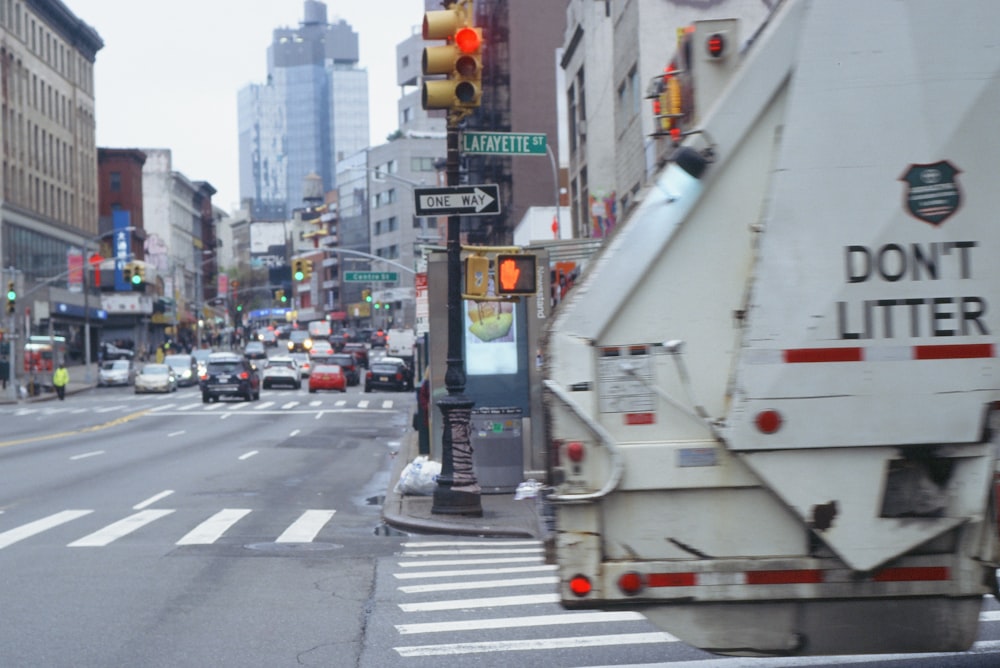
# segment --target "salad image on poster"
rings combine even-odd
[[[469,375],[513,374],[518,372],[517,347],[517,339],[515,323],[515,311],[513,302],[466,300],[465,305],[465,325],[466,371]]]

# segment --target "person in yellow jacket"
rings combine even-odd
[[[60,362],[58,367],[53,375],[53,385],[60,400],[64,400],[66,387],[69,381],[69,373],[65,366],[65,362]]]

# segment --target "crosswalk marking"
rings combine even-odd
[[[227,410],[233,411],[245,408],[250,404],[242,402],[240,403],[235,403],[227,404]]]
[[[238,521],[251,512],[251,509],[223,509],[200,524],[183,537],[177,541],[176,545],[197,545],[212,544],[217,540],[231,527]]]
[[[254,408],[257,410],[262,410],[274,406],[276,402],[272,401],[265,401],[260,403]]]
[[[477,569],[464,569],[423,572],[394,573],[393,577],[403,580],[448,577],[456,577],[487,574],[494,575],[524,573],[546,571],[552,572],[557,570],[557,565],[541,564],[543,565]]]
[[[307,510],[291,525],[281,534],[275,542],[280,543],[304,543],[311,542],[323,527],[335,513],[335,510]]]
[[[556,576],[545,576],[547,577],[524,578],[516,578],[496,580],[465,582],[453,582],[419,585],[402,586],[398,589],[404,593],[429,593],[433,592],[512,587],[516,586],[551,585],[557,585],[560,579]]]
[[[433,601],[414,603],[400,603],[399,607],[406,612],[422,612],[452,610],[471,608],[482,608],[503,607],[540,604],[547,603],[557,603],[561,600],[557,593],[521,595],[468,599]]]
[[[398,565],[405,568],[410,567],[434,567],[464,565],[510,564],[511,563],[541,563],[541,556],[533,556],[531,557],[515,557],[493,558],[465,559],[456,559],[425,561],[403,562],[398,562]]]
[[[153,509],[138,512],[69,544],[68,547],[100,547],[105,546],[114,541],[137,530],[143,526],[163,517],[171,514],[176,511],[169,509]]]
[[[645,633],[617,634],[600,636],[589,636],[502,641],[491,641],[445,644],[394,648],[402,657],[432,656],[442,656],[491,652],[540,650],[608,646],[624,644],[644,644],[677,642],[676,638],[666,632],[649,632]]]
[[[299,401],[290,401],[281,406],[281,408],[285,410],[293,408],[298,405],[299,405]]]
[[[93,510],[65,510],[4,532],[0,534],[0,550],[19,541],[43,532],[49,529],[82,517],[93,512]]]
[[[475,630],[539,627],[543,626],[572,625],[587,623],[611,623],[635,621],[645,621],[645,617],[640,613],[631,611],[620,611],[616,612],[570,612],[558,614],[520,617],[509,617],[439,622],[426,622],[396,625],[397,631],[401,634],[448,633]]]
[[[382,406],[383,409],[391,409],[394,404],[393,400],[389,399],[383,401]]]
[[[365,400],[361,400],[357,403],[358,408],[367,408],[369,404],[369,402],[366,398]]]

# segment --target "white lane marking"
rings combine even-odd
[[[167,437],[173,437],[185,434],[185,430],[179,430],[181,431],[172,432],[167,434]]]
[[[175,512],[171,509],[164,509],[160,510],[144,510],[111,524],[74,542],[68,544],[68,547],[103,547],[120,538],[125,536],[154,521]]]
[[[527,548],[495,549],[465,549],[461,548],[455,549],[449,549],[427,550],[420,551],[408,550],[401,556],[407,558],[433,556],[488,555],[523,554],[538,554],[543,552],[543,548],[539,547],[525,547]]]
[[[193,410],[203,405],[203,402],[199,402],[197,403],[193,403],[182,406],[176,410],[182,411],[186,411]]]
[[[497,541],[409,541],[402,544],[403,548],[459,547],[498,547],[541,546],[541,542],[536,540],[499,540]]]
[[[404,568],[411,567],[431,567],[492,564],[531,563],[537,564],[541,563],[541,557],[537,556],[533,557],[513,557],[499,558],[465,559],[439,560],[427,561],[397,562],[397,565]]]
[[[309,401],[309,406],[312,407],[316,407],[321,406],[323,402],[320,400]]]
[[[203,407],[205,411],[209,411],[218,410],[224,407],[224,404],[220,401]]]
[[[454,610],[469,608],[503,607],[540,604],[558,603],[560,599],[559,595],[554,593],[544,594],[465,599],[434,601],[415,603],[402,603],[397,605],[405,612],[422,612]]]
[[[405,580],[424,578],[457,577],[475,575],[494,575],[557,571],[558,565],[541,564],[543,565],[495,568],[461,569],[421,572],[397,573],[392,574],[396,579]]]
[[[357,406],[359,408],[367,408],[369,404],[369,400],[365,399],[358,401]]]
[[[123,405],[116,406],[112,406],[104,407],[93,409],[93,412],[98,413],[103,413],[125,409],[127,407]]]
[[[133,506],[133,510],[141,510],[173,494],[174,490],[165,490],[160,492]]]
[[[323,527],[335,513],[335,510],[307,510],[276,539],[276,543],[307,543],[312,541]]]
[[[241,461],[246,460],[260,453],[258,452],[260,451],[255,450],[245,453],[237,458]]]
[[[401,634],[410,634],[452,632],[508,628],[518,628],[563,625],[573,625],[585,623],[611,623],[635,621],[645,621],[646,619],[641,613],[629,611],[621,612],[572,612],[560,614],[491,619],[463,620],[448,622],[432,622],[396,625],[397,631]]]
[[[290,401],[281,406],[281,409],[284,410],[290,409],[300,404],[299,403],[298,401]]]
[[[388,409],[392,408],[394,404],[393,400],[389,399],[390,400],[384,400],[382,404],[382,408],[384,409]]]
[[[152,413],[167,410],[173,408],[175,404],[170,403],[159,406],[148,410]],[[185,410],[182,408],[178,410]]]
[[[401,592],[409,594],[479,589],[500,588],[534,585],[557,585],[560,579],[556,576],[548,576],[546,577],[524,578],[515,578],[498,580],[478,581],[458,583],[454,582],[419,585],[402,586],[398,588]]]
[[[228,410],[232,411],[239,410],[245,408],[250,405],[250,402],[243,402],[241,403],[237,403],[229,404]]]
[[[89,409],[81,408],[70,410],[71,414],[78,414],[85,413],[89,412]]]
[[[289,437],[293,437],[300,433],[300,429],[296,429],[291,432],[290,431]]]
[[[255,410],[262,410],[273,406],[277,402],[271,401],[265,401],[258,404],[255,408]]]
[[[66,510],[6,531],[0,534],[0,550],[19,541],[41,533],[49,529],[82,517],[93,512],[93,510]]]
[[[175,543],[179,545],[212,544],[217,540],[232,526],[238,521],[251,512],[251,509],[223,509],[204,521]]]
[[[97,451],[93,451],[73,456],[68,459],[72,460],[80,460],[100,455],[105,454],[105,450],[99,450]]]
[[[340,399],[342,400],[338,400],[334,403],[335,407],[341,407],[345,405],[346,405],[346,400]]]
[[[608,646],[627,644],[644,644],[677,642],[676,637],[664,632],[650,632],[648,633],[620,634],[584,637],[546,638],[527,640],[501,641],[490,641],[407,647],[396,647],[396,651],[403,657],[430,656],[439,656],[495,652],[555,649]]]
[[[325,411],[318,411],[313,419],[318,420],[323,416],[324,412]]]

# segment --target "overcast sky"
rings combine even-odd
[[[230,212],[238,205],[239,189],[237,119],[237,92],[247,84],[266,81],[266,51],[276,27],[297,27],[304,16],[304,0],[62,0],[75,15],[96,30],[106,46],[97,53],[95,69],[97,136],[98,147],[127,148],[171,148],[174,169],[193,181],[207,181],[218,191],[212,202]],[[396,103],[400,93],[395,81],[395,47],[422,24],[424,0],[326,0],[328,21],[345,20],[359,36],[360,66],[369,72],[370,142],[378,146],[398,127]]]

